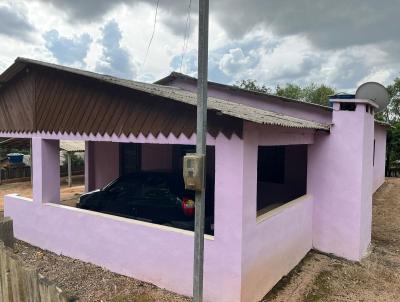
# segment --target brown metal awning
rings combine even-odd
[[[15,63],[0,76],[0,131],[57,132],[88,134],[145,135],[152,134],[156,136],[161,133],[166,136],[172,133],[177,137],[182,134],[189,137],[195,132],[195,107],[197,98],[196,94],[177,88],[126,80],[81,70],[28,59],[18,58]],[[330,130],[330,125],[318,123],[244,105],[210,97],[208,107],[209,126],[207,131],[214,137],[221,132],[229,137],[234,133],[241,137],[243,120],[264,124],[297,128]]]

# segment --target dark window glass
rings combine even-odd
[[[356,104],[354,103],[340,103],[340,110],[345,111],[355,111],[356,109]]]
[[[258,148],[258,181],[267,182],[280,183],[284,183],[285,173],[285,146],[264,146]]]

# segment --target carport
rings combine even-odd
[[[150,169],[172,168],[179,163],[179,155],[173,155],[175,146],[195,146],[195,114],[196,94],[178,88],[128,81],[84,71],[26,59],[17,59],[13,65],[0,76],[0,137],[32,138],[33,166],[33,200],[14,195],[6,196],[5,215],[13,217],[15,233],[18,238],[49,250],[103,266],[115,272],[141,279],[189,296],[192,288],[193,235],[191,231],[60,205],[59,162],[60,140],[71,140],[85,142],[85,183],[87,191],[98,189],[118,177],[127,166],[120,163],[129,152],[122,154],[123,144],[141,145],[140,163]],[[254,301],[301,260],[312,247],[313,198],[307,191],[305,182],[295,193],[280,200],[280,205],[261,205],[256,201],[262,167],[256,158],[262,156],[275,156],[277,164],[272,168],[283,175],[277,177],[270,173],[262,173],[262,181],[275,188],[278,195],[281,190],[293,192],[293,182],[298,188],[298,179],[307,179],[307,148],[314,143],[315,131],[328,137],[330,125],[210,97],[209,101],[207,145],[214,149],[214,161],[209,169],[214,172],[215,185],[214,236],[206,235],[205,248],[205,296],[207,301]],[[293,171],[303,170],[300,176]],[[294,169],[300,161],[301,169]]]

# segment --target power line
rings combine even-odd
[[[149,41],[149,43],[146,51],[145,58],[143,63],[142,68],[145,66],[148,56],[151,45],[154,37],[157,23],[157,19],[159,6],[160,0],[156,0],[156,7],[154,21],[153,29],[151,37]]]
[[[184,40],[182,52],[180,67],[180,72],[182,72],[183,63],[184,57],[185,56],[189,41],[191,25],[191,12],[192,0],[189,0],[189,3],[187,15],[185,30]]]

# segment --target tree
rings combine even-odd
[[[302,98],[303,98],[303,91],[301,87],[295,84],[287,84],[283,87],[282,87],[278,85],[276,88],[275,95],[288,98],[299,100]]]
[[[234,86],[239,88],[257,92],[264,93],[268,94],[271,93],[271,89],[267,87],[263,84],[257,84],[259,83],[255,80],[249,79],[245,80],[242,80],[237,82]]]
[[[303,88],[303,99],[304,101],[316,104],[327,106],[329,106],[329,96],[334,95],[336,91],[332,88],[323,84],[319,85],[313,83]]]
[[[394,80],[393,84],[387,86],[387,89],[389,93],[390,101],[388,107],[383,112],[376,115],[376,118],[380,120],[384,121],[393,125],[395,123],[396,123],[400,121],[400,78],[398,77]]]
[[[296,84],[291,84],[289,83],[284,86],[277,86],[274,92],[264,84],[259,84],[256,80],[248,79],[239,82],[234,86],[253,91],[272,94],[279,96],[303,101],[326,106],[329,104],[329,96],[335,94],[335,90],[332,88],[323,84],[319,85],[312,83],[308,86],[302,87]]]
[[[376,115],[375,118],[386,122],[390,124],[390,129],[389,127],[387,131],[386,166],[386,175],[391,177],[391,172],[394,168],[398,169],[399,165],[400,155],[400,79],[398,76],[392,84],[388,85],[387,88],[390,97],[390,101],[386,109],[382,112]]]

